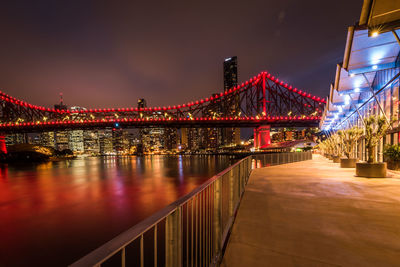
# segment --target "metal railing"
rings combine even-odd
[[[169,266],[173,267],[188,266],[218,266],[221,259],[224,246],[228,239],[241,198],[252,169],[263,166],[281,164],[303,160],[311,159],[311,152],[296,152],[294,153],[277,153],[246,157],[213,177],[192,192],[176,201],[118,236],[71,265],[75,267],[86,266],[148,266]]]
[[[307,160],[311,160],[312,158],[312,154],[311,150],[306,152],[299,152],[277,153],[265,154],[257,155],[253,155],[254,162],[255,168],[267,167],[270,166],[295,162]]]

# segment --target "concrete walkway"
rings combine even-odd
[[[223,260],[222,266],[230,267],[241,266],[249,267],[258,266],[400,266],[400,176],[391,172],[391,178],[383,179],[354,178],[355,169],[340,169],[339,164],[335,164],[318,155],[314,155],[312,160],[258,169],[254,170],[245,191]]]

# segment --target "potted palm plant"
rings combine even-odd
[[[387,171],[387,167],[386,162],[377,162],[375,158],[375,150],[378,143],[381,138],[385,135],[388,128],[390,124],[386,122],[385,118],[382,116],[371,116],[365,119],[364,118],[365,138],[365,144],[367,151],[367,162],[362,162],[356,163],[356,175],[358,176],[372,178],[386,177]]]
[[[356,143],[363,133],[363,130],[356,126],[355,126],[351,128],[350,129],[338,131],[338,134],[340,138],[342,146],[343,154],[347,157],[345,158],[341,158],[340,161],[340,167],[343,168],[355,168],[356,166],[357,158],[351,158],[355,149],[356,145]]]
[[[332,135],[330,139],[331,143],[331,147],[333,154],[332,158],[334,163],[340,163],[341,154],[341,149],[340,138],[338,134],[337,133],[333,135]]]
[[[322,155],[327,158],[328,158],[328,153],[326,141],[321,141],[323,142],[318,143],[317,147],[320,151],[321,155]]]
[[[386,145],[383,153],[387,161],[387,168],[393,170],[400,170],[400,145],[396,144],[397,145]]]
[[[330,144],[330,140],[328,139],[327,139],[323,141],[324,147],[325,156],[329,159],[332,159],[332,153]]]

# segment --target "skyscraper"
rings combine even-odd
[[[56,149],[61,151],[65,149],[69,149],[69,141],[68,132],[66,131],[58,131],[54,133],[55,143],[55,147]],[[66,105],[63,102],[63,96],[61,92],[60,95],[60,103],[54,105],[54,108],[60,110],[66,110],[68,109]]]
[[[177,149],[178,143],[178,130],[175,128],[165,128],[164,131],[164,138],[163,136],[164,142],[164,149],[170,150]]]
[[[100,154],[103,155],[108,155],[115,154],[113,147],[113,136],[112,129],[108,128],[106,128],[106,129],[98,131],[99,145]]]
[[[86,154],[93,155],[98,155],[100,152],[100,147],[98,131],[96,130],[86,130],[83,135],[84,143],[84,150]]]
[[[203,139],[204,143],[203,145],[205,149],[210,150],[215,150],[215,151],[221,146],[222,142],[222,131],[225,129],[217,128],[204,128],[203,131]],[[207,109],[203,111],[203,117],[208,117],[217,118],[222,116],[223,114],[222,106],[221,102],[214,102],[209,105]],[[220,94],[213,94],[213,98],[214,97]]]
[[[227,91],[232,88],[238,84],[237,61],[237,57],[233,56],[224,60],[223,66],[224,74],[224,91]],[[223,128],[222,131],[222,139],[223,145],[234,145],[240,143],[240,128]],[[238,96],[231,96],[225,103],[224,111],[226,116],[238,116],[240,109],[239,104],[239,100]]]
[[[72,130],[70,131],[69,132],[69,149],[70,149],[76,154],[80,154],[84,153],[84,131],[82,130]],[[72,115],[75,116],[79,116],[78,112],[82,110],[86,110],[86,108],[79,107],[73,106],[75,107],[71,107]]]
[[[55,148],[55,143],[54,132],[44,132],[40,134],[40,143],[41,145],[50,147]]]
[[[14,134],[9,134],[5,136],[5,141],[7,146],[11,145],[27,143],[27,134],[23,133],[16,133]]]
[[[128,131],[121,129],[113,129],[113,148],[117,155],[124,155],[129,153],[129,135]]]
[[[150,128],[141,128],[139,131],[139,135],[140,143],[142,144],[141,149],[142,151],[140,152],[146,152],[150,150],[151,143],[150,142]],[[142,99],[138,99],[137,105],[138,109],[147,107],[147,104],[145,99],[141,98]]]
[[[237,66],[237,58],[236,56],[225,59],[224,62],[223,66],[224,68],[224,91],[227,91],[233,87],[237,85],[238,81]]]

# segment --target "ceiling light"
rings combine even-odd
[[[376,30],[374,30],[371,35],[373,37],[377,37],[379,34],[380,33]]]

